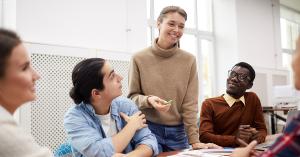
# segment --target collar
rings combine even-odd
[[[1,120],[13,120],[15,122],[13,115],[9,112],[1,105],[0,106],[0,110]]]
[[[245,105],[243,106],[247,105],[245,103],[245,97],[243,96],[238,99],[233,98],[233,97],[226,93],[223,95],[223,97],[227,103],[230,107],[236,102],[242,101],[241,102]]]
[[[164,49],[159,47],[157,43],[158,38],[157,38],[153,41],[152,46],[152,50],[154,51],[152,51],[155,55],[166,58],[173,56],[176,52],[177,54],[177,50],[180,48],[178,48],[178,44],[177,44],[173,47],[169,49]]]

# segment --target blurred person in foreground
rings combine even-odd
[[[40,147],[34,140],[31,135],[27,134],[20,128],[15,120],[14,121],[13,115],[18,108],[27,102],[32,101],[36,99],[35,86],[35,82],[41,77],[33,68],[30,59],[29,55],[21,40],[15,32],[0,28],[0,157],[48,157],[53,156],[49,149]]]

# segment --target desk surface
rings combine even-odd
[[[163,152],[157,155],[159,156],[156,157],[166,157],[172,155],[178,154],[178,153],[182,151],[172,151],[170,152]],[[276,134],[272,135],[267,135],[265,142],[265,143],[268,142],[273,141],[281,135],[282,134]]]
[[[233,148],[227,148],[223,149],[206,149],[192,150],[178,151],[164,152],[159,154],[158,157],[164,157],[172,155],[181,154],[178,156],[205,156],[209,155],[218,156],[226,156],[226,157],[232,154],[232,151],[235,149]]]

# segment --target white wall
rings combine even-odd
[[[0,26],[6,28],[14,30],[16,29],[16,0],[0,0]]]
[[[83,0],[29,0],[23,1],[21,0],[16,3],[17,9],[16,17],[17,21],[16,26],[17,30],[25,41],[31,42],[52,44],[59,45],[64,45],[77,47],[94,48],[109,52],[128,53],[129,56],[131,52],[136,51],[146,46],[146,5],[146,1],[134,0],[111,0],[107,1],[103,0],[91,0],[87,1]]]
[[[224,92],[226,86],[227,71],[235,64],[241,61],[247,62],[255,67],[273,69],[281,69],[280,39],[279,4],[279,0],[225,0],[227,1],[219,0],[214,0],[214,14],[216,45],[216,54],[218,79],[217,84],[217,90],[220,94]]]
[[[215,56],[217,76],[216,77],[216,90],[220,95],[225,89],[227,75],[227,72],[238,59],[238,50],[237,43],[238,45],[237,32],[237,28],[236,5],[236,0],[214,0],[214,22],[215,44]]]
[[[239,57],[238,55],[239,60],[246,61],[253,65],[258,67],[271,68],[276,68],[278,63],[277,62],[277,55],[280,54],[280,40],[275,40],[280,34],[280,29],[274,30],[280,26],[279,16],[278,21],[274,21],[274,15],[279,15],[279,4],[272,4],[272,0],[238,0],[236,9],[237,14],[238,36],[238,44]],[[278,6],[277,8],[273,10],[273,7],[275,7]]]

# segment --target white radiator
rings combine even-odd
[[[31,103],[31,105],[24,105],[19,111],[19,121],[21,126],[29,133],[33,135],[38,144],[51,148],[53,150],[66,141],[66,134],[63,127],[63,117],[68,108],[73,104],[72,100],[69,96],[69,91],[72,87],[71,78],[71,74],[72,70],[77,63],[85,58],[94,57],[101,57],[98,52],[99,50],[67,47],[35,44],[26,44],[27,49],[31,52],[32,63],[34,68],[40,73],[41,79],[37,81],[37,100]],[[124,77],[122,83],[123,89],[123,95],[127,97],[128,89],[128,77],[129,61],[113,60],[108,60],[118,74]]]

